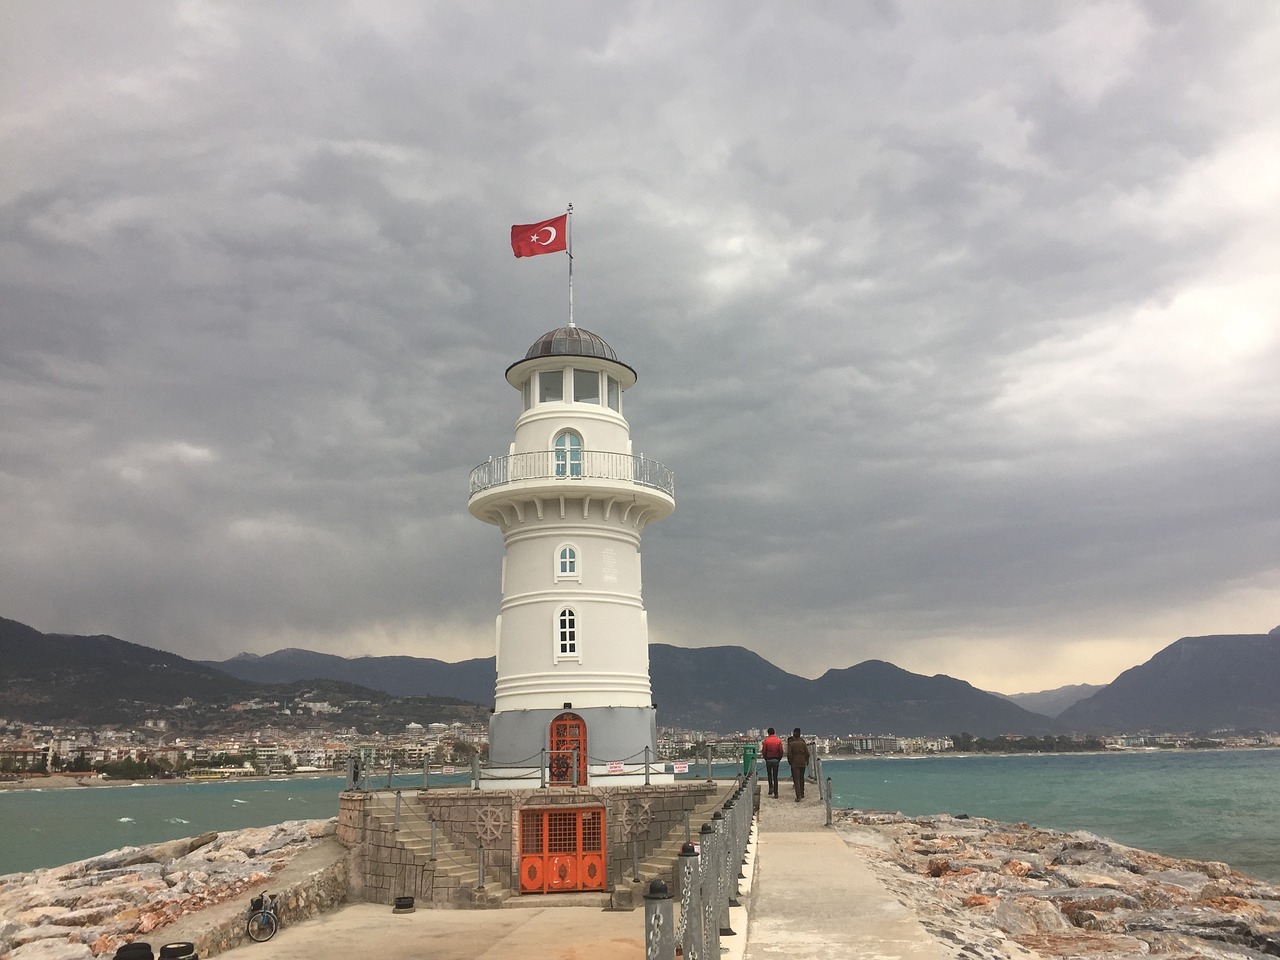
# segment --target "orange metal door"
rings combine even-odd
[[[542,893],[587,890],[604,890],[606,881],[604,809],[596,808],[583,808],[522,811],[521,819],[520,893]]]
[[[587,785],[587,742],[585,722],[576,714],[565,713],[558,716],[552,721],[549,733],[549,783],[557,785]]]

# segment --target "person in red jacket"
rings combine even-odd
[[[768,785],[768,796],[775,798],[779,797],[778,786],[779,765],[784,754],[784,746],[782,741],[776,734],[774,728],[769,726],[766,737],[762,743],[761,754],[765,761]]]

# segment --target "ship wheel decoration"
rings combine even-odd
[[[476,818],[476,824],[477,832],[482,843],[491,845],[502,837],[505,826],[505,820],[502,810],[494,806],[486,806],[478,811]]]
[[[628,803],[623,809],[621,818],[624,834],[633,838],[643,835],[648,829],[652,820],[651,800]]]
[[[570,757],[563,754],[556,754],[549,758],[550,777],[551,781],[557,783],[567,783],[571,781],[572,765]]]

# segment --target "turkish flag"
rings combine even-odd
[[[518,258],[563,251],[567,250],[567,223],[568,213],[539,223],[525,225],[513,225],[511,229],[511,243],[514,255]]]

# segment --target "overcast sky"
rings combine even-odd
[[[48,632],[103,633],[206,660],[291,646],[344,654],[407,654],[452,660],[491,655],[502,549],[500,533],[466,512],[468,470],[509,445],[520,401],[503,370],[567,316],[566,257],[513,258],[508,228],[574,210],[574,315],[640,374],[625,400],[635,448],[676,471],[677,512],[644,532],[645,595],[652,641],[687,646],[740,644],[806,677],[874,658],[1008,693],[1109,680],[1184,635],[1268,632],[1280,617],[1280,5],[1255,2],[383,3],[5,2],[0,18],[0,614]]]

